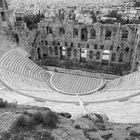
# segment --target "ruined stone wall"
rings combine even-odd
[[[104,50],[109,50],[111,54],[110,56],[109,63],[119,63],[123,63],[122,64],[131,62],[131,58],[134,50],[134,43],[136,32],[136,25],[121,25],[117,24],[115,25],[96,23],[92,25],[88,25],[80,24],[72,22],[65,23],[65,24],[58,21],[52,22],[54,21],[45,21],[45,20],[39,23],[39,29],[41,33],[39,44],[39,46],[43,51],[41,51],[41,55],[42,53],[43,55],[44,51],[47,52],[48,57],[50,55],[47,48],[52,47],[52,51],[54,49],[54,45],[52,43],[53,41],[60,42],[60,46],[58,47],[62,46],[66,47],[66,50],[71,47],[71,43],[73,43],[72,47],[72,51],[75,49],[79,52],[79,51],[81,47],[87,49],[87,55],[86,60],[89,61],[95,61],[102,62],[102,55]],[[81,32],[82,28],[87,29],[87,40],[82,42],[81,37]],[[91,35],[90,32],[92,28],[93,29],[97,32],[95,38],[91,39]],[[77,28],[78,30],[78,35],[74,37],[73,36],[73,28]],[[124,30],[128,32],[128,36],[126,38],[122,38],[122,34]],[[65,30],[65,34],[60,35],[59,30],[62,26]],[[96,53],[99,51],[101,54],[100,59],[96,61]],[[111,57],[114,52],[116,56],[115,61],[111,62]],[[90,51],[93,51],[93,58],[91,60],[88,56]],[[46,30],[47,27],[49,27],[52,29],[52,33],[48,34]],[[119,59],[120,53],[123,53],[123,61],[119,62]],[[111,35],[106,36],[106,32],[107,30],[111,30]],[[71,58],[72,59],[74,58],[73,54],[72,52]],[[45,45],[45,41],[49,42],[47,43],[49,44]],[[65,46],[65,42],[67,42],[68,46]],[[50,56],[55,56],[53,52]],[[80,48],[78,46],[78,44],[80,44]],[[79,60],[79,58],[77,55],[77,59]]]
[[[120,69],[123,65],[125,69],[127,66],[131,67],[133,61],[133,57],[136,47],[135,45],[138,26],[133,24],[129,25],[111,24],[105,24],[97,23],[90,25],[81,24],[70,21],[65,22],[54,19],[48,20],[46,19],[41,21],[38,25],[38,31],[30,31],[28,34],[24,32],[20,33],[20,37],[22,38],[22,42],[25,42],[27,47],[29,42],[33,49],[32,54],[35,60],[39,60],[44,62],[48,62],[48,59],[54,63],[62,63],[69,62],[79,64],[84,63],[85,65],[92,66],[96,67],[96,62],[100,68],[103,63],[102,55],[104,51],[107,50],[110,52],[108,64],[108,68],[115,65]],[[85,58],[82,58],[82,52],[83,50],[87,52]],[[27,44],[27,37],[29,39]],[[120,65],[120,67],[117,66]]]

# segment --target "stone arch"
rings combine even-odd
[[[87,41],[88,39],[88,33],[87,28],[82,28],[81,31],[81,41]]]
[[[90,39],[95,39],[96,37],[96,30],[94,28],[90,30]]]
[[[2,21],[6,21],[5,13],[2,11],[1,13],[1,17]]]
[[[110,40],[112,35],[112,31],[109,29],[107,29],[105,34],[105,38],[106,40]]]
[[[97,52],[96,55],[96,59],[99,60],[100,58],[100,52]]]
[[[112,52],[111,61],[115,61],[116,57],[116,55],[117,54],[113,53]]]
[[[119,58],[119,62],[123,62],[123,60],[124,54],[122,53],[120,53]]]

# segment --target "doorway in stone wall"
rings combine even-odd
[[[1,18],[3,22],[6,21],[5,14],[2,10],[1,14]]]

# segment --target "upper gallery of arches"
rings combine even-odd
[[[110,44],[114,42],[123,41],[131,43],[130,42],[129,38],[132,38],[135,34],[134,30],[136,25],[118,25],[120,24],[112,25],[98,23],[91,25],[80,24],[72,23],[68,23],[64,24],[56,22],[57,23],[50,21],[45,20],[43,21],[42,21],[38,24],[39,28],[39,30],[43,29],[43,25],[45,28],[49,25],[50,28],[51,26],[53,33],[51,34],[53,34],[59,38],[60,37],[67,38],[68,40],[80,42],[81,41],[84,43],[86,43],[91,40],[92,42],[96,41],[97,42],[102,41],[102,43],[106,42],[110,42]]]

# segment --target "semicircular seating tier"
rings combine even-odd
[[[5,84],[11,88],[23,93],[29,96],[43,99],[44,100],[48,100],[60,102],[66,102],[77,103],[78,101],[77,97],[66,94],[62,94],[59,92],[53,89],[50,84],[49,86],[51,75],[53,79],[52,72],[43,69],[32,61],[17,51],[17,49],[11,49],[3,55],[0,59],[0,69],[1,71],[0,78]],[[138,95],[139,91],[140,91],[139,87],[140,83],[140,72],[135,72],[130,74],[116,79],[110,82],[107,82],[105,86],[102,90],[92,94],[89,94],[85,96],[81,96],[82,100],[86,103],[104,102],[120,100],[126,98],[132,97]],[[56,80],[58,85],[64,82],[65,78],[64,79],[62,78],[62,80],[58,82],[57,79],[53,81],[55,84]],[[60,80],[58,77],[64,77],[63,76],[64,74],[53,74]],[[71,79],[70,75],[65,75],[68,79]],[[73,85],[73,81],[72,79],[71,85]],[[78,76],[77,80],[78,78],[81,80]],[[69,83],[70,85],[70,80]],[[91,83],[93,82],[92,80]]]
[[[107,81],[104,87],[101,91],[109,91],[107,92],[111,91],[115,91],[128,90],[139,90],[140,88],[140,73],[139,71],[135,71],[137,72],[134,72],[130,74],[117,78],[115,80],[108,82]]]
[[[38,90],[36,89],[44,90],[48,87],[46,83],[47,79],[49,79],[51,75],[51,74],[47,72],[43,69],[30,60],[19,53],[16,49],[11,49],[11,50],[7,52],[0,58],[1,78],[4,82],[8,84],[11,88],[20,89],[26,89],[26,90],[30,89]]]
[[[103,86],[104,83],[102,79],[97,78],[93,78],[82,76],[74,75],[70,74],[58,73],[54,73],[51,78],[50,82],[53,88],[58,91],[62,93],[69,94],[74,94],[72,95],[80,94],[80,95],[93,93],[94,92],[96,91]]]

